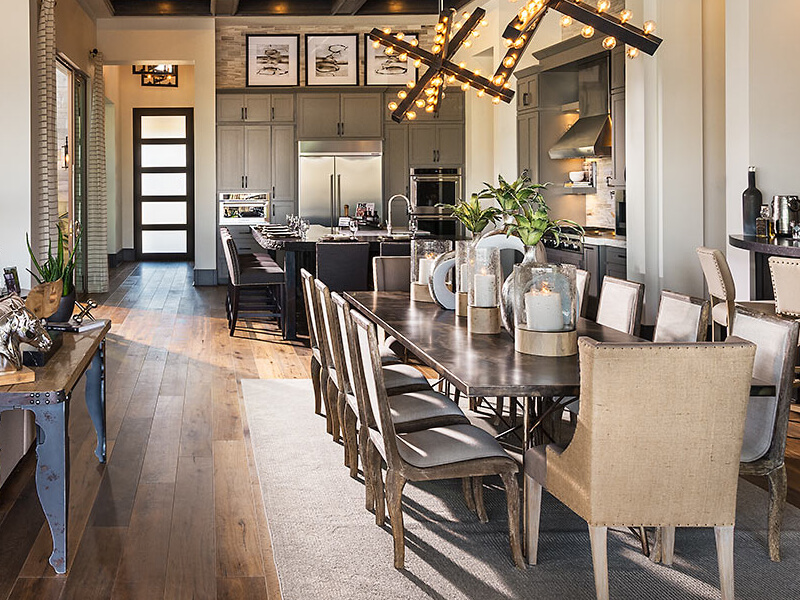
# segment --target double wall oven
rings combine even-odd
[[[454,205],[462,200],[462,173],[460,168],[426,168],[412,168],[410,174],[410,186],[412,211],[417,220],[419,230],[427,231],[434,235],[438,236],[455,238],[464,236],[463,227],[452,215],[450,210],[440,205]]]

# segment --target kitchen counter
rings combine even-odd
[[[750,251],[753,257],[755,265],[755,300],[774,300],[771,276],[768,263],[769,256],[776,256],[792,258],[800,258],[800,240],[780,237],[769,240],[753,236],[737,235],[729,235],[729,244],[734,247]]]
[[[584,244],[596,246],[604,246],[622,248],[626,248],[626,236],[617,236],[612,232],[605,234],[599,234],[593,233],[584,235]]]

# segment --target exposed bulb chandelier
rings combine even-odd
[[[654,54],[662,40],[654,35],[655,23],[648,20],[641,29],[630,24],[632,12],[624,9],[617,17],[606,12],[610,7],[610,0],[598,0],[595,7],[579,0],[529,0],[505,28],[503,36],[507,51],[491,78],[482,77],[479,70],[469,70],[463,62],[457,64],[452,59],[460,47],[470,47],[472,38],[479,35],[478,26],[486,26],[485,10],[479,7],[471,13],[464,13],[458,23],[456,9],[441,10],[435,29],[434,42],[430,51],[420,48],[416,40],[406,41],[402,32],[392,34],[391,29],[373,29],[369,35],[375,47],[385,46],[387,55],[397,53],[399,58],[413,61],[415,67],[426,65],[427,69],[417,82],[409,81],[406,89],[398,91],[398,101],[389,102],[393,120],[400,123],[403,118],[416,119],[415,108],[437,113],[447,85],[459,83],[463,91],[473,87],[479,97],[488,95],[496,105],[501,101],[508,103],[514,98],[510,77],[548,10],[552,8],[562,14],[561,25],[568,28],[575,21],[584,24],[580,34],[589,39],[597,32],[607,34],[601,45],[609,51],[620,42],[627,44],[626,56],[634,58],[640,50],[650,55]]]

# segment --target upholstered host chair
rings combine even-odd
[[[755,349],[752,343],[732,338],[725,344],[604,344],[583,337],[579,341],[582,404],[575,435],[564,451],[551,446],[539,446],[526,451],[524,456],[528,526],[528,561],[536,565],[542,487],[588,522],[597,599],[608,599],[607,527],[650,526],[662,528],[664,564],[672,564],[675,527],[715,527],[723,600],[733,600],[733,542],[739,462]]]
[[[751,397],[749,401],[741,457],[740,474],[766,476],[769,484],[768,541],[770,558],[774,561],[780,561],[780,532],[787,491],[786,467],[784,461],[789,417],[793,394],[793,384],[798,338],[798,322],[776,317],[737,306],[734,313],[732,332],[734,336],[751,341],[757,346],[753,375],[757,379],[775,384],[777,396],[763,397]]]
[[[339,292],[344,291],[365,291],[369,289],[368,281],[369,271],[369,242],[316,242],[316,278],[325,282],[331,290]]]
[[[781,315],[796,319],[800,318],[800,259],[777,257],[773,256],[768,259],[772,282],[775,301],[775,312]]]
[[[410,289],[410,257],[406,256],[377,256],[373,258],[373,282],[375,291],[403,291],[408,292]]]
[[[401,434],[396,428],[389,399],[384,384],[375,325],[356,311],[350,311],[357,338],[360,374],[363,383],[365,408],[374,418],[374,426],[368,430],[371,445],[366,468],[370,471],[377,497],[376,514],[383,509],[383,485],[374,485],[380,480],[381,458],[387,465],[385,496],[388,506],[394,542],[394,566],[401,570],[404,566],[404,534],[402,508],[402,492],[406,482],[458,478],[476,478],[478,482],[483,476],[500,475],[506,489],[510,541],[512,556],[517,567],[524,568],[519,536],[519,490],[517,480],[518,465],[488,432],[469,424],[441,426]]]
[[[706,340],[709,320],[709,301],[670,291],[662,290],[655,324],[653,342],[700,342]]]
[[[643,284],[607,276],[604,276],[599,299],[596,321],[600,324],[632,335],[638,335],[640,329],[644,290]]]

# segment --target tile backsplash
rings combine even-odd
[[[585,198],[586,223],[587,227],[609,228],[614,229],[616,220],[615,213],[615,202],[612,195],[612,188],[607,185],[607,179],[613,175],[613,163],[611,157],[597,158],[597,171],[596,194],[587,194]]]

